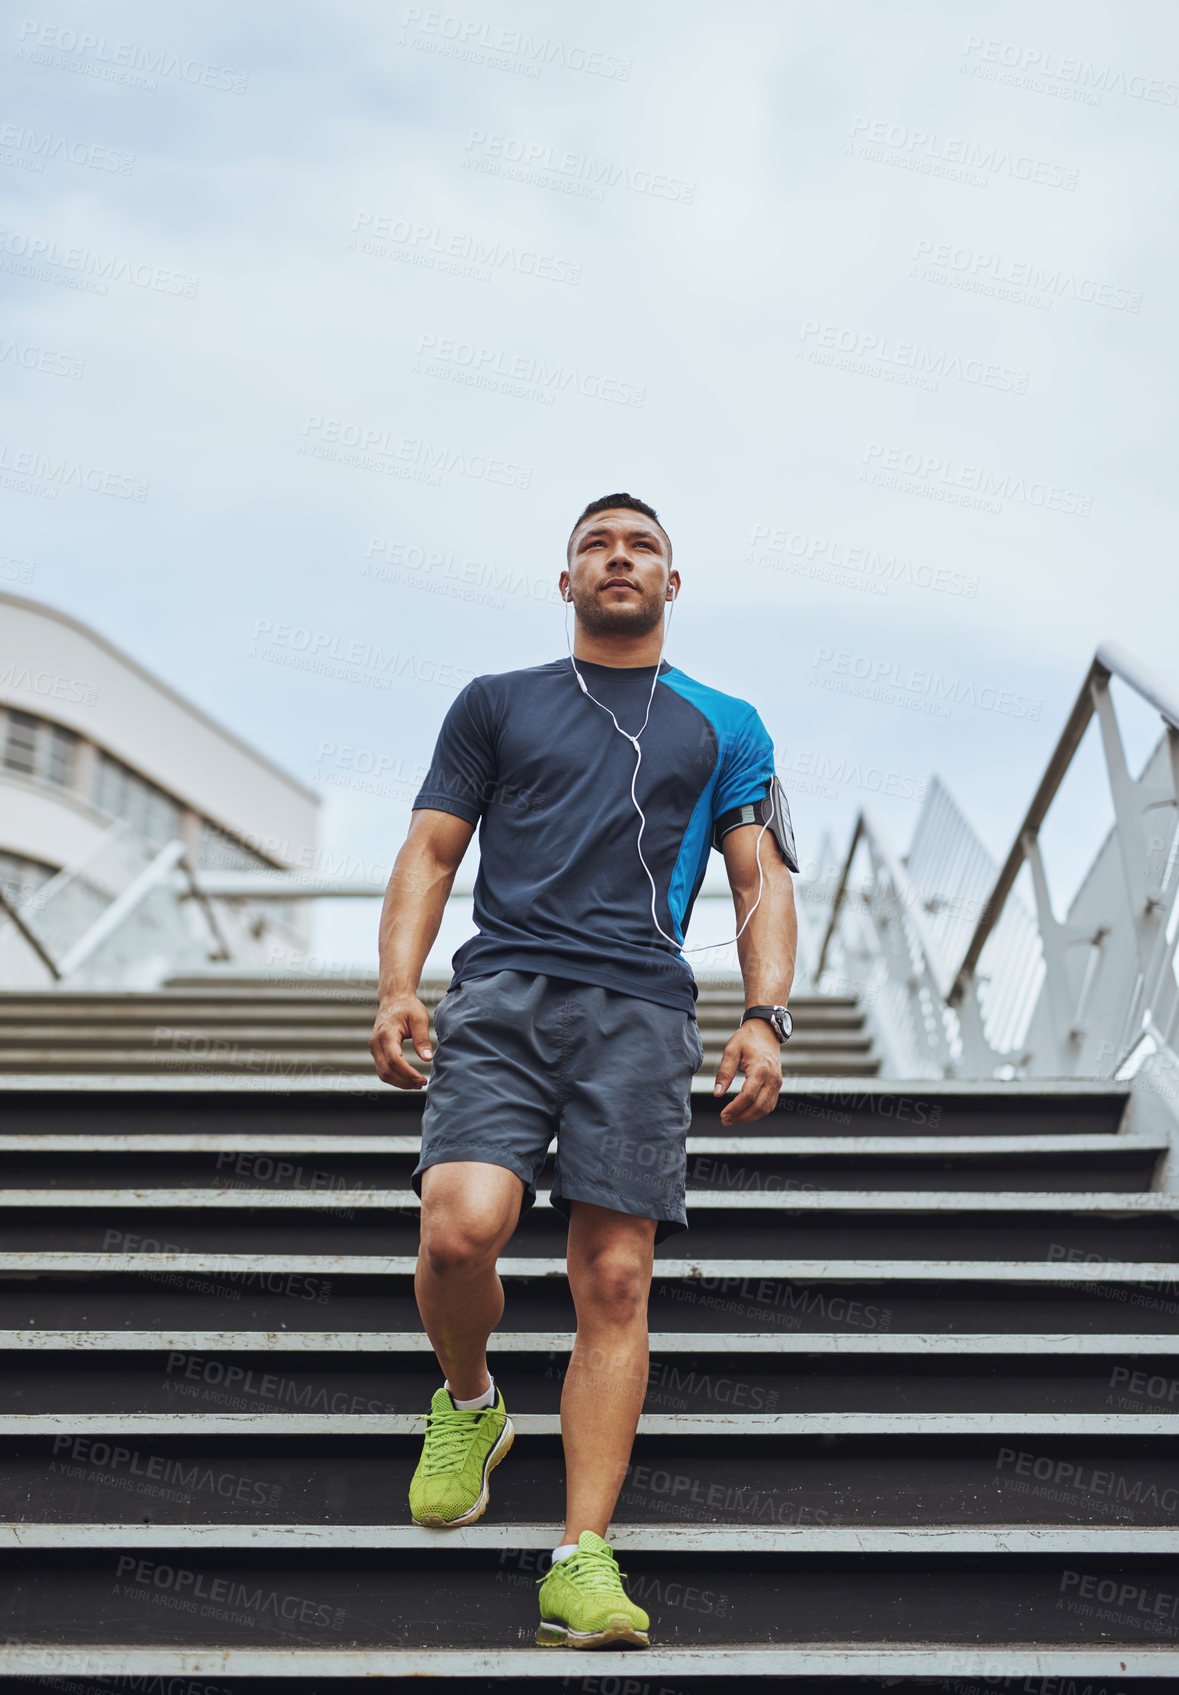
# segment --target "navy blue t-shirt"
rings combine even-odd
[[[652,888],[638,853],[639,815],[630,796],[636,753],[602,708],[581,693],[568,656],[540,666],[475,677],[460,691],[445,716],[426,778],[412,806],[446,811],[479,825],[480,864],[474,890],[474,917],[479,931],[454,953],[452,983],[507,968],[566,977],[691,1011],[698,992],[688,961],[652,923]],[[773,773],[773,742],[751,704],[706,686],[664,660],[641,743],[642,756],[635,792],[646,817],[641,850],[655,880],[658,923],[681,944],[709,859],[713,822],[729,809],[764,798]],[[624,731],[635,736],[642,726],[655,667],[618,668],[577,660],[589,692],[611,708]]]

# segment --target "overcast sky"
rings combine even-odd
[[[659,508],[684,579],[666,656],[695,677],[755,703],[774,739],[804,865],[827,830],[839,849],[865,800],[903,853],[928,779],[938,774],[994,857],[1004,857],[1100,639],[1113,638],[1175,681],[1175,164],[1179,156],[1179,18],[1168,4],[799,4],[554,6],[456,1],[457,11],[398,5],[51,4],[3,25],[11,94],[1,148],[6,585],[82,617],[323,794],[323,845],[385,874],[406,831],[411,798],[449,701],[469,676],[548,661],[566,650],[555,586],[571,521],[590,498],[627,488]],[[1091,756],[1049,841],[1067,896],[1109,804]],[[352,912],[324,944],[354,958],[368,953],[373,914]],[[28,486],[30,456],[81,468],[94,491],[46,473]],[[1157,731],[1134,716],[1135,769]]]

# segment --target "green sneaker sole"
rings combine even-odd
[[[505,1418],[504,1426],[494,1446],[489,1450],[483,1465],[480,1493],[473,1505],[462,1514],[448,1519],[438,1515],[428,1515],[420,1518],[411,1513],[412,1522],[427,1527],[458,1527],[474,1522],[483,1516],[489,1502],[490,1489],[489,1482],[490,1473],[511,1448],[514,1438],[514,1429],[510,1418]]]
[[[595,1648],[626,1644],[646,1648],[650,1646],[648,1633],[636,1629],[627,1615],[620,1613],[612,1616],[604,1628],[595,1632],[578,1632],[557,1619],[543,1621],[536,1634],[536,1644],[544,1646],[583,1648]]]

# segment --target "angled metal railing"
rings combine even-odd
[[[905,865],[892,858],[867,808],[856,819],[814,976],[819,987],[831,965],[883,985],[877,1014],[881,1043],[898,1073],[916,1075],[1103,1077],[1114,1075],[1144,1038],[1169,1052],[1179,1039],[1179,983],[1175,971],[1179,922],[1179,695],[1116,643],[1099,644],[1070,714],[1005,861],[993,874],[960,960],[946,977],[944,936],[938,937],[936,916],[945,902],[959,902],[959,917],[976,902],[986,855],[964,820],[924,812]],[[1115,820],[1063,919],[1053,912],[1041,849],[1040,832],[1092,719],[1097,719]],[[1137,779],[1131,776],[1109,681],[1116,676],[1159,714],[1164,732]],[[1030,912],[1013,891],[1024,866],[1029,871],[1034,907]],[[862,846],[869,861],[867,880],[853,888],[853,863]]]

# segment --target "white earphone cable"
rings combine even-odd
[[[656,929],[682,953],[706,951],[734,944],[740,937],[760,902],[764,885],[764,876],[760,856],[761,839],[773,816],[774,805],[772,787],[769,794],[771,810],[759,833],[755,847],[759,874],[758,895],[735,936],[723,942],[686,948],[659,925],[656,909],[657,889],[654,878],[642,852],[641,842],[646,823],[645,815],[636,795],[636,784],[642,757],[640,738],[647,725],[654,697],[676,596],[672,593],[672,607],[664,626],[659,657],[657,663],[643,723],[636,735],[631,735],[620,727],[613,711],[591,694],[577,666],[570,641],[568,608],[571,603],[571,596],[565,596],[565,637],[573,670],[583,694],[609,715],[616,730],[633,745],[637,756],[631,784],[631,798],[641,820],[636,842],[639,857],[651,887],[651,913]]]

